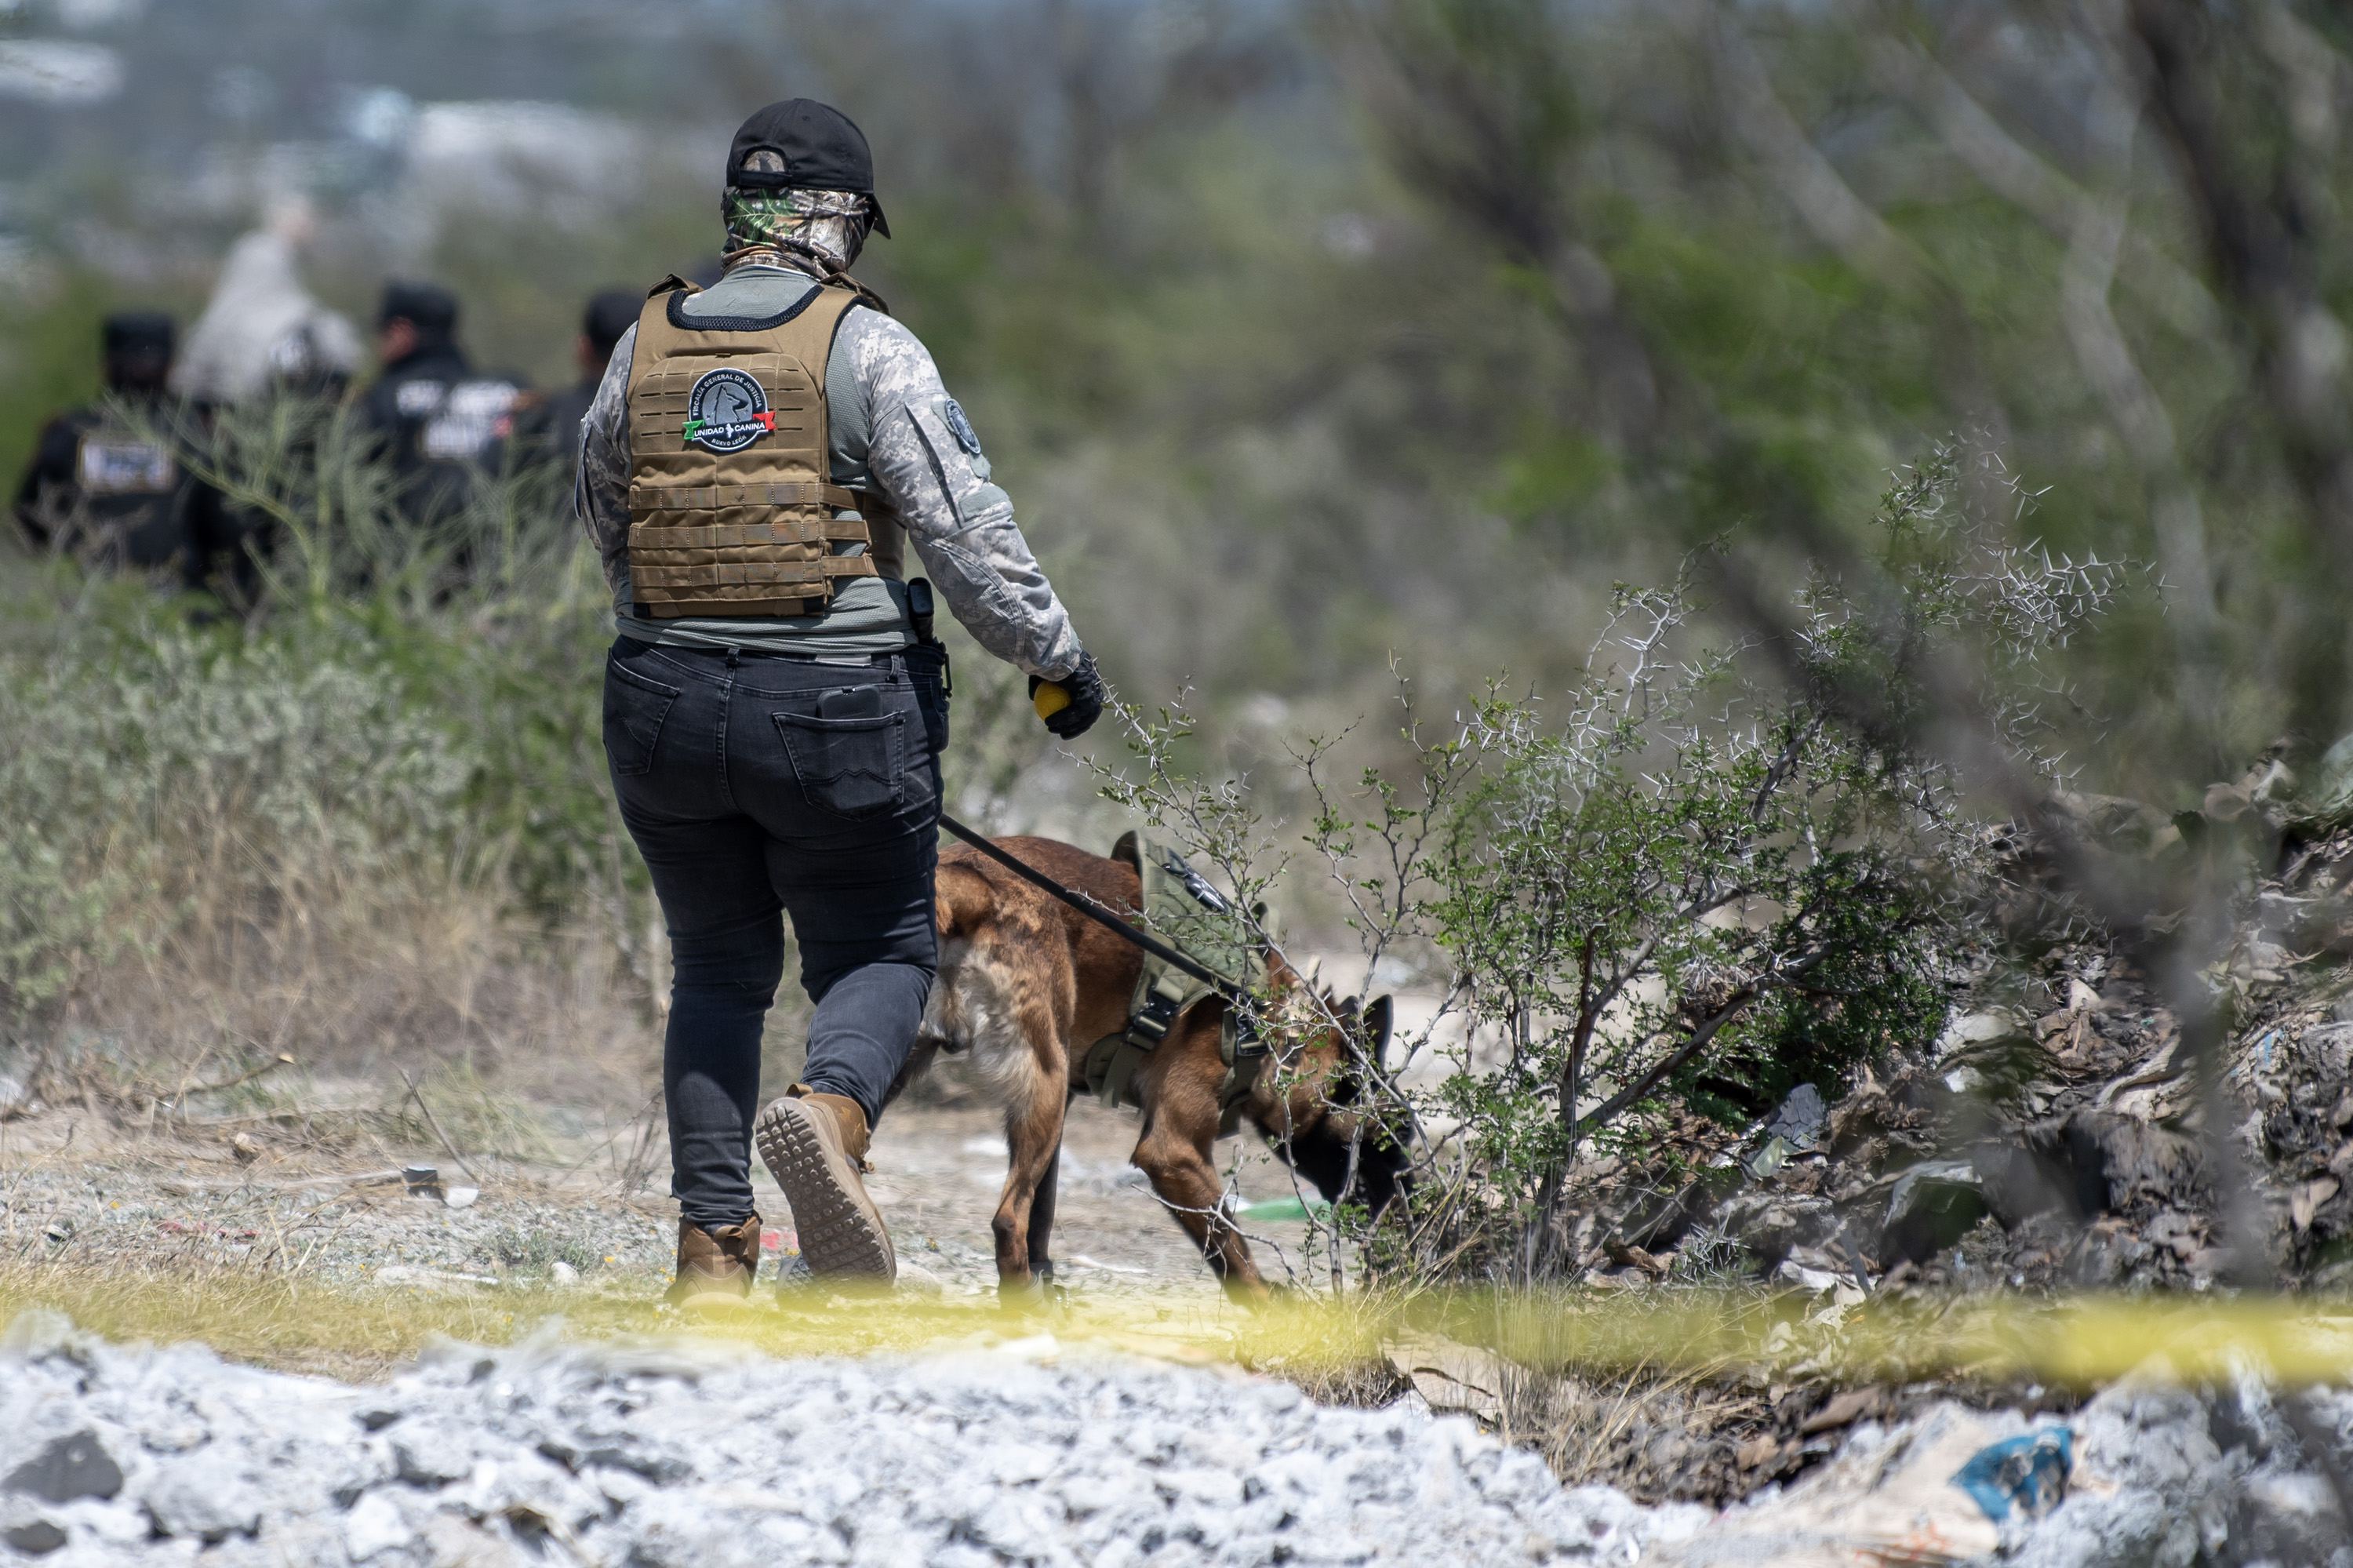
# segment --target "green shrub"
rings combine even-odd
[[[1405,689],[1406,740],[1419,766],[1402,775],[1366,770],[1349,792],[1325,778],[1330,746],[1314,741],[1297,754],[1317,807],[1305,844],[1329,874],[1366,955],[1366,991],[1393,956],[1445,977],[1436,1018],[1388,1059],[1356,1063],[1385,1110],[1365,1136],[1397,1137],[1410,1121],[1444,1135],[1426,1144],[1409,1246],[1387,1242],[1377,1255],[1421,1266],[1549,1274],[1577,1256],[1565,1224],[1594,1158],[1651,1151],[1675,1103],[1746,1123],[1802,1080],[1831,1092],[1856,1064],[1934,1039],[1945,1021],[1947,954],[1971,943],[1969,889],[1990,872],[1971,804],[1989,782],[1998,801],[2057,782],[2061,769],[2038,702],[2054,694],[2046,662],[2112,604],[2131,574],[2110,564],[2058,558],[2006,534],[2019,493],[1992,454],[1938,450],[1883,497],[1878,561],[1846,579],[1818,570],[1793,596],[1784,619],[1711,648],[1702,641],[1699,582],[1737,566],[1720,546],[1665,589],[1619,588],[1618,618],[1571,689],[1546,702],[1493,686],[1434,736]],[[1189,780],[1176,765],[1182,715],[1128,714],[1138,768],[1105,777],[1106,794],[1153,815],[1251,904],[1285,874],[1250,788]],[[1435,1086],[1408,1087],[1402,1067],[1434,1054],[1447,1065]]]
[[[14,807],[0,832],[0,988],[18,1034],[38,1034],[116,964],[283,978],[335,957],[325,949],[388,945],[432,921],[504,925],[514,941],[593,934],[651,991],[660,962],[645,879],[608,798],[599,724],[600,657],[610,636],[606,591],[568,511],[568,477],[554,464],[524,464],[484,474],[462,514],[432,529],[409,526],[391,510],[389,479],[346,413],[285,400],[189,431],[207,477],[272,543],[245,587],[225,578],[224,603],[158,596],[143,582],[84,574],[69,560],[18,563],[0,660],[0,719],[16,743],[0,760],[0,781]]]

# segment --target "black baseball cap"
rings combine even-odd
[[[606,290],[593,296],[584,313],[582,331],[596,347],[608,357],[621,337],[638,319],[644,297],[640,292],[626,290]]]
[[[174,354],[175,327],[170,316],[159,312],[137,311],[111,313],[103,319],[101,329],[103,353],[110,356],[146,356],[168,359]]]
[[[768,190],[792,188],[845,191],[865,195],[873,205],[874,230],[887,238],[891,232],[874,192],[872,159],[867,140],[857,125],[841,111],[812,100],[797,98],[770,104],[753,114],[736,132],[728,158],[725,185],[738,188]],[[762,152],[776,154],[770,158],[754,158]]]
[[[396,280],[386,282],[377,320],[380,326],[397,319],[408,320],[423,336],[447,335],[454,332],[458,313],[458,301],[448,290],[434,283]]]

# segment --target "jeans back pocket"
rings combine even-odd
[[[638,776],[650,772],[662,726],[672,705],[681,694],[680,690],[649,679],[608,658],[603,697],[603,736],[609,765],[617,776]]]
[[[830,717],[818,713],[778,712],[772,714],[803,795],[811,805],[845,819],[859,820],[892,811],[904,803],[905,712],[881,711]]]

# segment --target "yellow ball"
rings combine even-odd
[[[1067,689],[1051,682],[1040,683],[1032,698],[1033,707],[1039,717],[1042,720],[1070,705],[1071,698]]]

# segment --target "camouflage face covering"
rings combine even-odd
[[[747,249],[770,249],[811,257],[830,270],[844,270],[855,260],[872,222],[871,198],[857,193],[812,189],[762,191],[732,188],[726,193],[727,249],[730,260]]]

